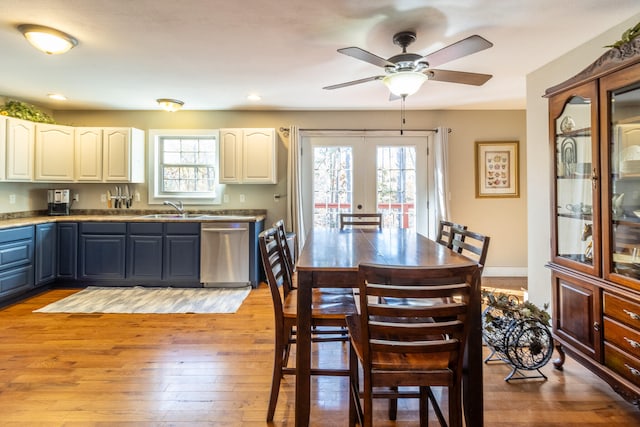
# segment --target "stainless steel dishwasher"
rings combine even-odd
[[[218,223],[201,223],[201,263],[200,280],[204,287],[239,287],[250,286],[249,273],[249,224],[237,222],[222,222]]]

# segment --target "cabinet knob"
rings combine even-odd
[[[637,314],[628,310],[624,309],[623,310],[631,319],[636,320],[640,320],[640,315]]]
[[[631,347],[636,348],[640,348],[640,343],[637,342],[637,341],[630,339],[627,337],[623,337],[625,341],[627,341]]]
[[[600,324],[598,322],[594,322],[593,327],[594,331],[596,331],[596,332],[600,331]]]
[[[625,363],[624,366],[630,371],[632,375],[636,376],[640,376],[640,370],[636,369],[633,367]]]

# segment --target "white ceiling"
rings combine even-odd
[[[393,33],[405,30],[416,30],[418,39],[407,51],[424,55],[475,33],[493,42],[495,47],[437,67],[443,69],[493,74],[493,78],[482,87],[430,81],[418,93],[407,98],[406,109],[523,109],[525,105],[525,75],[603,32],[640,12],[640,0],[234,0],[0,0],[0,94],[55,109],[110,109],[157,110],[156,97],[176,98],[185,101],[185,109],[201,110],[250,109],[283,110],[395,109],[383,82],[375,81],[331,91],[323,90],[324,86],[381,74],[382,69],[336,52],[339,47],[357,46],[385,58],[401,52],[392,42]],[[30,46],[15,27],[22,23],[46,25],[71,34],[80,41],[68,54],[47,56]],[[45,94],[56,92],[68,96],[67,102],[50,101]],[[258,93],[263,99],[255,103],[246,99],[249,94]]]

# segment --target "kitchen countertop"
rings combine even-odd
[[[94,211],[84,211],[63,216],[49,216],[41,212],[33,212],[23,216],[20,213],[16,214],[5,214],[0,217],[0,229],[14,227],[54,222],[196,222],[201,223],[205,222],[209,223],[224,222],[256,222],[266,219],[266,211],[233,211],[225,212],[217,211],[215,212],[189,211],[185,213],[192,214],[196,213],[205,216],[204,218],[191,217],[187,218],[142,218],[146,215],[161,214],[178,214],[174,211],[144,211],[126,212],[109,210],[105,211],[100,210]],[[229,216],[229,219],[224,219],[223,216]],[[206,216],[214,216],[215,218],[207,218]],[[241,215],[242,219],[237,218]]]

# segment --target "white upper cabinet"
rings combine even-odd
[[[88,127],[75,128],[75,180],[81,182],[98,182],[102,181],[103,156],[103,143],[102,128]]]
[[[6,180],[6,149],[7,127],[6,129],[7,123],[7,118],[0,116],[0,181]]]
[[[75,139],[74,128],[69,126],[46,124],[37,124],[36,129],[35,152],[35,181],[58,182],[70,182],[74,180],[74,160],[75,154],[74,143]]]
[[[29,181],[33,180],[34,149],[35,141],[35,124],[29,121],[12,118],[7,118],[6,143],[6,181]]]
[[[103,181],[108,182],[127,182],[140,183],[144,182],[144,131],[132,128],[103,128]]]
[[[227,184],[277,184],[277,142],[275,128],[248,128],[246,129],[220,129],[220,183]]]

